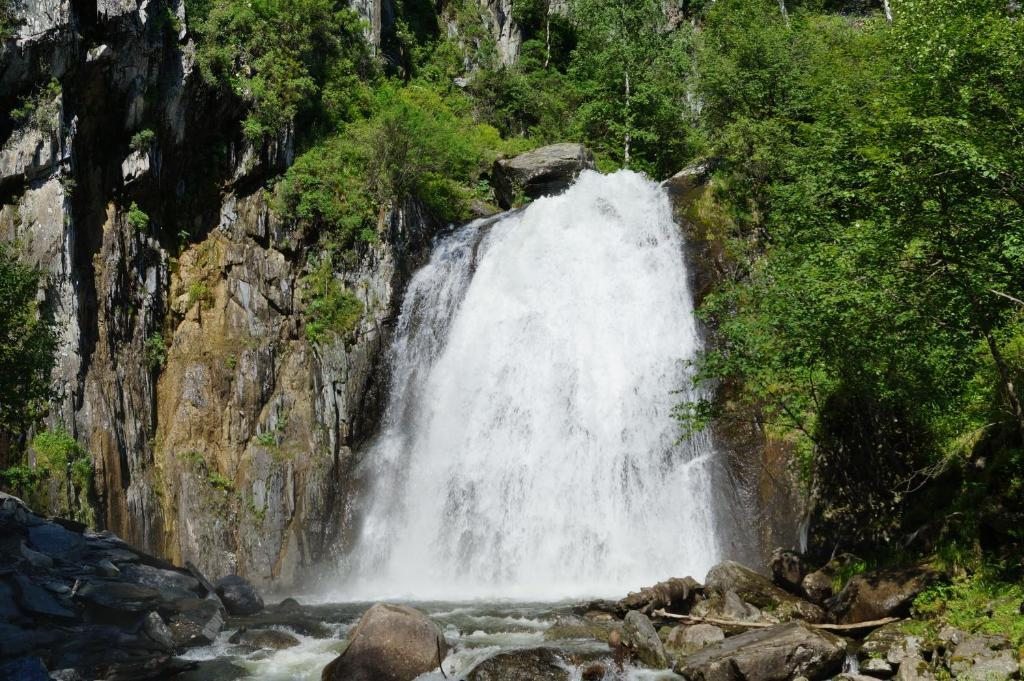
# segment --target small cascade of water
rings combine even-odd
[[[639,174],[622,171],[609,176],[587,171],[564,195],[538,200],[522,211],[469,224],[440,241],[429,263],[414,276],[408,288],[390,352],[391,382],[387,408],[379,436],[361,454],[362,497],[357,500],[358,536],[342,567],[341,588],[330,596],[345,599],[395,598],[460,600],[486,598],[548,599],[618,594],[672,576],[703,575],[722,553],[715,523],[714,448],[704,435],[679,443],[672,407],[689,396],[689,363],[701,346],[687,281],[682,239],[663,189]]]

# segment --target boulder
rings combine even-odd
[[[955,678],[970,681],[1002,681],[1017,678],[1020,671],[1020,665],[1008,639],[1000,635],[973,635],[955,630],[951,632],[941,632],[939,638],[948,640],[945,661],[946,665]]]
[[[301,643],[293,634],[277,629],[250,629],[241,628],[228,639],[231,644],[250,646],[256,648],[279,650],[296,646]]]
[[[792,593],[798,594],[802,593],[802,580],[808,571],[805,563],[801,555],[794,551],[777,548],[772,553],[769,564],[773,582],[778,586]]]
[[[199,581],[182,571],[161,569],[153,566],[141,564],[130,564],[125,566],[119,571],[131,582],[154,589],[158,592],[161,600],[165,602],[170,602],[184,598],[193,598],[200,589]]]
[[[638,611],[629,611],[625,617],[622,629],[622,640],[636,658],[648,666],[659,669],[668,667],[669,662],[662,642],[648,617]]]
[[[876,657],[867,659],[860,663],[860,670],[867,676],[878,678],[889,678],[894,675],[895,671],[893,665],[883,658]]]
[[[160,603],[160,592],[153,588],[137,584],[119,581],[98,580],[87,583],[78,590],[78,598],[93,607],[111,611],[118,611],[126,613],[141,613],[154,609]]]
[[[696,616],[721,620],[733,620],[739,622],[779,623],[778,619],[769,616],[757,608],[744,601],[733,591],[728,591],[723,594],[715,592],[706,599],[700,602],[692,609],[691,614]],[[749,628],[743,626],[736,626],[720,625],[728,634],[742,633]]]
[[[492,181],[498,202],[505,209],[511,208],[520,194],[533,198],[560,193],[573,183],[583,170],[595,168],[592,154],[583,144],[563,143],[540,148],[509,159],[500,159],[494,163]]]
[[[655,609],[663,609],[678,614],[687,614],[702,590],[701,585],[691,577],[673,578],[631,593],[617,603],[618,611],[623,615],[630,610],[638,610],[649,616]]]
[[[936,580],[937,576],[932,570],[915,569],[877,571],[856,575],[849,581],[840,593],[826,601],[826,606],[836,621],[840,623],[854,623],[896,616],[901,617],[909,615],[909,609],[915,597]]]
[[[807,599],[816,604],[820,605],[833,596],[834,592],[833,582],[834,578],[831,572],[825,569],[821,569],[810,573],[804,576],[801,582],[801,590]]]
[[[42,662],[38,657],[24,657],[4,662],[0,662],[0,678],[21,681],[50,681],[50,676]]]
[[[534,648],[500,653],[485,660],[472,669],[467,677],[468,681],[569,681],[570,673],[565,663],[552,648]]]
[[[724,631],[719,627],[708,624],[698,624],[694,625],[680,625],[673,628],[669,633],[664,645],[668,652],[677,656],[689,655],[707,646],[723,641],[725,637]]]
[[[903,660],[900,664],[895,677],[896,681],[935,681],[936,677],[930,666],[923,658],[916,656],[911,656]]]
[[[237,575],[229,575],[222,578],[215,583],[215,590],[225,608],[230,615],[238,616],[255,615],[264,609],[264,601],[254,586],[246,579]]]
[[[606,642],[613,625],[611,620],[594,619],[572,615],[558,617],[544,633],[545,640],[593,639]]]
[[[784,681],[803,675],[812,681],[826,678],[840,671],[846,654],[845,643],[838,637],[809,628],[801,622],[791,622],[741,634],[709,646],[677,662],[676,671],[690,681]]]
[[[192,647],[213,644],[224,625],[223,613],[219,602],[210,598],[191,598],[176,601],[172,604],[166,604],[160,608],[167,618],[169,627],[176,647]]]
[[[447,653],[447,644],[439,627],[420,611],[407,606],[378,603],[367,610],[349,636],[349,644],[344,653],[329,664],[322,673],[322,681],[409,681],[440,666]]]
[[[896,622],[876,629],[865,638],[861,647],[858,651],[858,657],[862,665],[871,659],[880,659],[891,665],[899,665],[904,659],[918,658],[922,656],[922,639],[907,632],[904,622]]]
[[[822,623],[825,618],[825,613],[821,608],[778,587],[765,577],[733,561],[723,561],[710,570],[705,581],[705,590],[725,595],[730,591],[735,592],[742,600],[763,610],[768,610],[781,621],[799,619],[812,623]]]

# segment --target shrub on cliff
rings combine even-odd
[[[20,262],[8,244],[0,244],[0,310],[0,440],[17,438],[35,423],[45,408],[50,394],[50,374],[54,361],[55,340],[52,323],[39,307],[38,296],[40,272]]]

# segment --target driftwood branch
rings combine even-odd
[[[656,616],[677,620],[687,624],[695,624],[704,623],[729,627],[764,628],[775,626],[776,623],[752,622],[745,621],[669,613],[663,609],[655,610],[652,614]],[[891,617],[882,619],[849,624],[815,624],[804,622],[808,627],[832,631],[846,631],[880,627],[886,624],[901,621],[899,617]]]

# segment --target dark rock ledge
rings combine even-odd
[[[36,679],[63,678],[147,679],[172,674],[180,668],[173,655],[184,648],[212,644],[225,624],[225,608],[213,587],[193,566],[182,568],[135,549],[110,532],[92,532],[76,522],[41,518],[15,497],[0,492],[0,678]]]

